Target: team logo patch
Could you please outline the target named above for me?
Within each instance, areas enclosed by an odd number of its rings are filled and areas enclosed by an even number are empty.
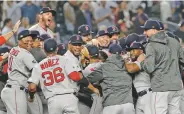
[[[77,40],[79,40],[79,36],[77,36]]]
[[[116,30],[115,26],[112,26],[114,32],[115,30],[116,32]]]
[[[106,32],[104,33],[108,33],[107,29],[103,30]]]
[[[131,43],[130,46],[130,47],[134,46],[132,45],[137,41],[135,41]]]
[[[86,31],[89,30],[88,26],[85,26]]]
[[[65,47],[66,46],[62,45],[63,49],[65,49]]]

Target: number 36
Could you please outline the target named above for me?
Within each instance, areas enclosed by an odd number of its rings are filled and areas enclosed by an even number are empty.
[[[42,73],[42,78],[46,79],[44,81],[44,85],[46,86],[50,86],[54,84],[55,82],[58,83],[64,80],[65,78],[63,73],[62,72],[62,68],[59,67],[55,68],[52,72],[50,71],[46,71]]]

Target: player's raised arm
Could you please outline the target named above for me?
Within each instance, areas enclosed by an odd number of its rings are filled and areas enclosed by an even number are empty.
[[[0,37],[0,45],[2,45],[11,38],[14,34],[15,33],[17,32],[19,27],[21,23],[20,20],[18,21],[17,22],[14,27],[12,31],[5,34],[1,36]]]

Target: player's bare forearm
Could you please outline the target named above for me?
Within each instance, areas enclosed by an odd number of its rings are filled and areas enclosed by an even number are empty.
[[[14,26],[12,31],[7,33],[3,35],[2,35],[5,39],[6,41],[10,39],[14,34],[15,33],[17,32],[19,27],[21,23],[20,20],[16,22],[15,26]]]
[[[94,87],[91,83],[89,83],[88,88],[92,91],[98,95],[100,95],[100,93],[98,89]]]
[[[135,63],[130,63],[126,62],[125,65],[126,70],[130,73],[135,73],[139,71],[140,71],[140,70],[139,66]]]
[[[7,33],[3,35],[2,35],[5,39],[6,41],[10,39],[14,34],[12,31]]]

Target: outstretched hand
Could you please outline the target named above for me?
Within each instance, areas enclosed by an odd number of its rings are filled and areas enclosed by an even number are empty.
[[[13,28],[13,32],[16,33],[18,30],[21,23],[20,21],[21,20],[17,21]]]

